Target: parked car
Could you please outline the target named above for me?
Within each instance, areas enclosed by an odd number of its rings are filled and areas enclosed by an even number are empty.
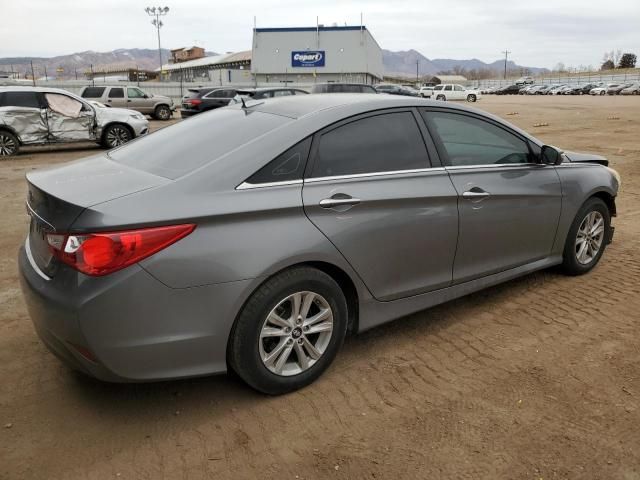
[[[418,92],[399,85],[389,84],[380,84],[375,86],[375,89],[380,93],[385,93],[394,95],[409,96],[419,96]]]
[[[326,83],[314,84],[311,90],[311,94],[340,93],[377,93],[377,90],[372,86],[367,84],[351,83],[339,83]]]
[[[547,89],[545,93],[547,95],[556,95],[560,94],[561,90],[565,88],[567,84],[556,84],[558,85],[549,86],[551,87]]]
[[[475,90],[470,90],[463,86],[458,84],[441,84],[434,87],[432,98],[443,101],[456,100],[465,100],[469,102],[476,102],[480,97],[480,93]]]
[[[138,112],[119,108],[97,108],[78,96],[66,91],[52,88],[30,87],[0,87],[0,156],[8,156],[17,154],[21,146],[76,142],[94,141],[107,148],[119,146],[148,132],[149,124],[146,118]]]
[[[577,95],[582,95],[589,94],[590,90],[594,88],[596,88],[601,85],[597,83],[586,83],[588,84],[579,85],[574,88],[572,92],[572,94]]]
[[[607,89],[607,94],[610,95],[618,95],[624,89],[632,85],[631,83],[626,83],[624,84],[610,85]]]
[[[311,384],[332,363],[348,331],[354,333],[543,268],[559,265],[570,275],[586,274],[597,264],[612,236],[619,177],[601,156],[558,151],[497,117],[465,107],[401,96],[341,94],[286,97],[221,109],[169,127],[103,155],[57,167],[27,172],[30,231],[18,257],[23,294],[39,337],[60,359],[92,376],[108,381],[152,381],[225,372],[229,367],[254,388],[270,394],[281,394]]]
[[[423,86],[419,89],[418,93],[420,97],[425,98],[431,98],[433,94],[434,88],[433,86]]]
[[[526,95],[534,86],[533,84],[529,84],[520,88],[518,92],[519,95]]]
[[[523,85],[532,84],[535,82],[534,81],[533,77],[529,76],[524,76],[515,81],[516,85]]]
[[[590,95],[604,95],[607,93],[608,89],[613,87],[614,88],[619,86],[619,84],[615,84],[611,83],[610,84],[604,85],[594,88],[589,91]]]
[[[542,95],[546,94],[546,93],[550,87],[549,85],[540,85],[531,89],[528,93],[528,94],[537,95]]]
[[[300,95],[305,95],[309,92],[298,88],[278,87],[264,87],[260,88],[243,88],[236,91],[237,95],[248,97],[255,100],[271,98],[275,98],[283,96]]]
[[[86,86],[81,89],[80,96],[88,100],[94,100],[113,107],[130,109],[152,117],[159,120],[169,120],[177,108],[172,99],[166,96],[149,94],[137,87],[133,86],[120,85],[118,86]]]
[[[495,94],[500,95],[513,95],[518,94],[521,88],[521,86],[514,84],[502,87],[495,91]]]
[[[621,90],[620,93],[622,95],[639,95],[640,93],[640,83],[635,83]]]
[[[186,118],[201,113],[229,105],[237,94],[236,88],[222,87],[208,87],[206,88],[192,88],[188,89],[188,93],[183,97],[181,107],[181,117]]]

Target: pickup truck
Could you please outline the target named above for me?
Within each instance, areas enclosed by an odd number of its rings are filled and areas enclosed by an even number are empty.
[[[465,100],[469,102],[475,102],[480,98],[480,94],[479,90],[472,90],[458,84],[441,84],[434,87],[433,88],[432,98],[443,101],[456,100]]]
[[[83,87],[80,93],[80,97],[90,100],[97,101],[111,107],[125,108],[139,112],[145,115],[149,115],[158,120],[169,120],[177,107],[170,97],[158,95],[148,94],[136,86],[119,85],[117,86],[91,86]]]

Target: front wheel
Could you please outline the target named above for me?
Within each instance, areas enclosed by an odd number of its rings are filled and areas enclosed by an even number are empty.
[[[438,95],[436,98],[436,100],[442,101],[446,101],[446,97],[443,95]]]
[[[235,323],[229,340],[228,361],[233,370],[249,385],[259,391],[273,395],[286,393],[303,387],[315,381],[333,361],[345,338],[347,327],[347,303],[339,285],[328,275],[314,268],[302,267],[285,271],[270,279],[257,289],[247,302]]]
[[[12,156],[17,154],[19,150],[20,146],[19,141],[17,137],[11,133],[7,131],[0,131],[0,156]]]
[[[171,117],[171,111],[169,107],[165,105],[161,105],[155,108],[154,115],[158,120],[166,121],[170,119]]]
[[[470,102],[476,102],[477,99],[476,96],[477,95],[471,94],[467,96],[467,101]]]
[[[600,95],[604,95],[607,93],[605,91],[601,91],[600,94]]]
[[[122,145],[126,143],[134,137],[128,127],[122,124],[112,124],[107,127],[104,131],[102,138],[102,142],[103,147],[111,149]]]
[[[569,231],[564,248],[562,268],[568,275],[580,275],[589,272],[599,261],[606,247],[610,229],[610,213],[606,204],[600,198],[591,198],[585,203],[576,216]]]

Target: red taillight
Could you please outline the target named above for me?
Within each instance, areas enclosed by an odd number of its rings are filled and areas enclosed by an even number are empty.
[[[126,231],[77,235],[48,234],[47,239],[53,255],[63,262],[83,273],[94,276],[102,276],[116,271],[138,262],[163,249],[190,234],[196,228],[194,224],[179,225],[147,228]]]
[[[202,100],[198,99],[190,99],[186,102],[194,106],[200,105],[202,102]]]

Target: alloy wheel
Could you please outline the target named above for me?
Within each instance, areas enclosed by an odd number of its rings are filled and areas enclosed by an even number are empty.
[[[14,154],[17,150],[17,144],[14,138],[10,136],[0,133],[0,156],[9,156]]]
[[[575,253],[577,261],[582,265],[586,265],[592,262],[598,254],[602,246],[605,233],[605,223],[603,215],[598,211],[595,210],[588,213],[581,223],[577,233],[575,244]]]
[[[108,132],[106,138],[107,143],[111,148],[116,147],[122,145],[130,140],[130,133],[125,127],[117,126],[113,126]]]
[[[333,311],[325,298],[317,293],[309,291],[301,291],[288,296],[280,301],[271,311],[263,323],[259,339],[259,353],[264,366],[272,373],[283,376],[290,376],[299,374],[309,369],[322,357],[330,342],[333,330]]]

